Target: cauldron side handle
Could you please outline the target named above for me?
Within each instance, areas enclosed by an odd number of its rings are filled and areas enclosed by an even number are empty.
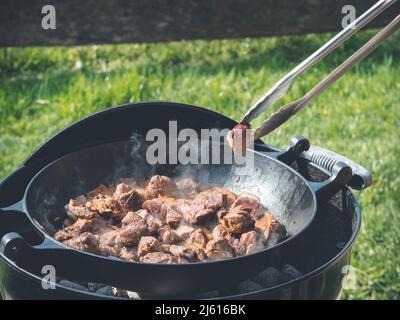
[[[303,152],[302,156],[306,159],[314,163],[325,170],[329,172],[333,170],[335,165],[340,162],[344,163],[350,167],[351,167],[353,173],[351,179],[348,184],[352,188],[358,190],[362,190],[367,188],[372,185],[372,176],[369,171],[359,164],[339,154],[329,150],[316,146],[311,145],[309,149]]]

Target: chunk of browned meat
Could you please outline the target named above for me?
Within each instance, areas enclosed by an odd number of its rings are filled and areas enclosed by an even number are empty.
[[[260,218],[255,221],[255,228],[262,232],[269,229],[273,220],[272,214],[269,212],[265,212]]]
[[[169,249],[169,253],[178,258],[182,258],[189,262],[193,262],[198,261],[197,253],[192,249],[190,248],[188,248],[182,245],[171,245]]]
[[[234,248],[237,255],[247,255],[253,253],[257,251],[257,234],[254,230],[249,232],[243,233],[240,238],[241,239],[235,239],[232,244],[233,249]]]
[[[101,254],[107,256],[112,256],[117,257],[120,255],[120,251],[123,246],[122,242],[119,235],[118,230],[112,230],[101,235],[99,239],[99,249]]]
[[[179,242],[180,240],[180,239],[175,230],[173,229],[168,225],[165,225],[159,229],[159,232],[160,240],[162,243],[166,243],[170,244]]]
[[[223,218],[224,224],[228,229],[230,234],[240,234],[249,230],[254,226],[254,222],[251,218],[247,210],[242,206],[236,206],[229,211]]]
[[[162,251],[173,255],[178,255],[179,258],[183,259],[187,262],[203,261],[207,259],[207,256],[204,249],[202,248],[197,247],[193,246],[194,247],[189,247],[182,245],[175,245],[165,244],[163,245],[162,246]],[[181,251],[182,249],[182,254],[180,257]]]
[[[209,260],[216,260],[232,258],[234,256],[234,252],[232,247],[227,239],[220,239],[218,240],[212,240],[207,243],[205,251]]]
[[[141,237],[148,234],[148,229],[145,220],[135,213],[131,218],[130,222],[118,229],[104,233],[100,238],[101,245],[105,248],[109,247],[113,247],[132,246],[138,244]]]
[[[137,220],[137,215],[138,215],[142,217],[144,220],[144,217],[140,215],[139,215],[139,211],[135,212],[131,211],[129,211],[124,217],[121,221],[121,223],[122,227],[126,226],[132,223]]]
[[[172,207],[175,211],[179,212],[183,217],[183,219],[187,222],[191,224],[193,224],[195,219],[194,218],[194,210],[192,206],[192,202],[189,200],[180,199],[176,201]]]
[[[178,190],[178,196],[184,198],[192,199],[199,193],[200,189],[199,185],[190,177],[185,177],[187,178],[182,178],[176,181],[176,185]]]
[[[220,190],[222,189],[216,188],[212,188],[214,189],[205,190],[200,193],[193,199],[195,203],[199,202],[206,202],[208,207],[216,210],[222,207],[226,207],[228,203],[228,193],[224,191],[224,192]]]
[[[261,203],[259,198],[257,196],[247,193],[244,192],[240,194],[239,195],[232,205],[232,208],[239,206],[242,206],[242,208],[248,211],[250,215],[250,217],[254,220],[256,220],[262,216],[265,211],[265,210]]]
[[[137,250],[135,249],[130,248],[122,247],[119,252],[119,258],[120,258],[127,261],[137,261],[138,259]]]
[[[170,250],[171,244],[164,243],[160,245],[161,249],[162,252],[169,253],[170,255]]]
[[[111,217],[119,219],[123,217],[124,213],[124,212],[120,204],[116,199],[109,197],[98,197],[86,203],[86,207],[93,211],[95,211],[102,216],[111,216]]]
[[[221,224],[217,224],[219,225],[215,226],[212,232],[212,236],[213,240],[222,239],[227,239],[229,236],[229,231],[227,227]]]
[[[109,236],[110,238],[108,238],[109,240],[113,235],[113,240],[117,241],[116,239],[117,235],[115,233],[109,232],[111,233],[107,233],[105,237],[100,235],[99,251],[101,255],[108,256],[119,257],[120,255],[121,249],[124,248],[122,245],[109,245],[108,246],[107,241],[103,240]],[[109,243],[112,243],[111,239]]]
[[[186,243],[188,247],[195,248],[205,248],[208,241],[209,240],[207,234],[201,229],[196,229],[190,236],[187,241]]]
[[[195,231],[195,228],[191,226],[184,224],[180,224],[178,228],[177,227],[176,232],[180,239],[185,240],[189,238],[191,234]]]
[[[147,254],[151,252],[161,251],[161,247],[159,241],[155,238],[151,236],[143,236],[140,240],[138,246],[138,253],[139,257],[145,256]]]
[[[99,236],[93,234],[89,232],[85,232],[76,237],[63,242],[66,245],[76,249],[82,251],[90,253],[98,253],[99,251]]]
[[[111,229],[105,220],[97,216],[92,219],[80,219],[76,220],[73,224],[57,232],[54,236],[55,239],[59,241],[64,241],[76,237],[80,234],[84,232],[90,232],[98,234],[103,233]]]
[[[140,261],[144,263],[164,263],[168,264],[172,263],[176,263],[177,261],[176,257],[173,256],[169,254],[161,252],[151,252],[140,258]]]
[[[97,212],[95,211],[90,210],[89,208],[85,206],[85,203],[84,203],[79,200],[75,199],[71,199],[68,204],[66,208],[67,213],[71,218],[75,220],[78,219],[91,219],[96,216],[97,216]]]
[[[265,242],[267,246],[272,246],[282,241],[286,238],[287,234],[287,233],[286,229],[284,225],[275,220],[274,219],[271,223],[269,228],[265,230],[263,234],[264,242]]]
[[[146,197],[149,199],[155,198],[161,195],[167,195],[174,194],[176,191],[176,185],[169,177],[165,176],[155,175],[150,180],[146,188]]]
[[[151,214],[154,216],[158,217],[160,220],[165,221],[167,209],[165,202],[160,199],[156,198],[158,199],[153,199],[145,201],[142,206],[142,208],[146,210]]]
[[[178,227],[183,219],[183,215],[170,207],[169,206],[166,210],[166,215],[165,217],[166,221],[170,226],[175,228]]]
[[[108,187],[102,184],[100,184],[100,185],[88,193],[87,196],[90,198],[94,198],[100,196],[107,196],[112,197],[114,193],[115,188],[112,186],[110,186]]]
[[[198,194],[193,200],[189,200],[177,201],[173,207],[177,211],[181,213],[186,221],[191,224],[198,224],[204,222],[208,218],[217,212],[221,207],[226,206],[227,202],[227,196],[218,190],[210,189],[211,190],[204,191]]]
[[[137,244],[142,236],[147,235],[149,231],[148,230],[147,224],[145,220],[143,218],[136,214],[137,215],[132,215],[130,222],[130,223],[122,227],[121,229],[117,230],[119,234],[121,241],[122,244],[127,246],[131,246]]]
[[[87,231],[90,231],[92,225],[91,220],[85,219],[78,219],[76,222],[61,230],[56,233],[55,232],[54,238],[58,241],[65,241],[76,237],[80,234]]]
[[[222,194],[223,198],[223,202],[222,207],[226,207],[228,208],[236,201],[237,197],[235,194],[227,190],[227,189],[215,187],[209,190],[210,191]]]
[[[202,248],[190,248],[193,249],[195,251],[197,258],[200,261],[205,261],[207,259],[207,255],[204,249]]]
[[[144,196],[134,189],[123,183],[121,183],[117,185],[114,195],[115,199],[119,202],[123,209],[127,211],[140,209],[144,201]]]
[[[148,228],[150,234],[154,234],[158,232],[158,230],[162,227],[163,223],[161,219],[154,215],[150,214],[147,210],[143,209],[137,211],[136,214],[140,216],[146,221]],[[130,216],[133,215],[133,212],[129,212],[124,218],[122,221],[124,226],[124,221],[126,222],[130,220]]]
[[[115,191],[113,195],[114,197],[118,197],[126,193],[127,193],[133,189],[133,187],[128,185],[128,184],[121,182],[123,183],[120,183],[116,186]]]
[[[229,211],[228,209],[222,208],[219,211],[218,209],[216,216],[217,214],[217,220],[220,224],[224,225],[225,224],[225,220],[224,222],[223,218]]]

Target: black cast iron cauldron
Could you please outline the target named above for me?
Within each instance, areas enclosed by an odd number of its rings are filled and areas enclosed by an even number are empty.
[[[81,148],[108,141],[113,141],[131,136],[133,128],[136,131],[145,128],[139,128],[144,125],[146,128],[150,123],[152,127],[164,127],[166,119],[175,120],[184,119],[184,126],[193,128],[216,127],[232,127],[234,122],[218,114],[202,109],[168,103],[138,104],[135,109],[131,106],[123,106],[119,108],[110,109],[89,117],[78,122],[69,127],[51,139],[34,153],[24,164],[24,165],[1,184],[7,186],[13,185],[13,179],[18,176],[25,184],[41,168],[59,156]],[[300,141],[294,148],[290,148],[287,152],[276,152],[277,158],[282,159],[289,163],[293,162],[300,154],[304,149],[304,141]],[[289,246],[280,252],[282,256],[299,248],[297,244],[294,249]],[[101,130],[102,126],[115,128],[115,130],[108,131],[106,138]],[[39,240],[36,236],[29,235],[33,244]],[[265,152],[265,146],[261,145],[257,147]],[[27,270],[30,264],[25,262],[24,265]],[[9,200],[18,198],[11,195]],[[7,231],[17,231],[6,227]],[[309,235],[314,233],[310,230],[308,230]],[[128,118],[133,122],[127,123]],[[161,118],[155,116],[162,114]],[[12,221],[7,222],[12,225]],[[36,263],[31,261],[32,265]],[[20,216],[18,219],[23,220]],[[10,216],[5,219],[12,218]],[[300,239],[296,243],[300,243]]]

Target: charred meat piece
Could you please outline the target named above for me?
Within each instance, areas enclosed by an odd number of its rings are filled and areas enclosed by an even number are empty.
[[[119,202],[122,208],[127,211],[130,210],[136,210],[140,209],[144,201],[144,196],[134,189],[123,183],[117,185],[116,190],[114,194],[115,199]]]
[[[164,201],[158,198],[154,199],[148,200],[143,203],[142,208],[146,210],[151,214],[154,216],[158,217],[160,220],[165,221],[166,217],[167,206],[166,205]]]
[[[269,229],[273,220],[272,214],[269,212],[265,212],[260,218],[255,221],[255,228],[262,232]]]
[[[105,256],[111,256],[118,257],[120,254],[121,249],[124,247],[122,243],[122,241],[119,235],[118,230],[112,230],[101,235],[99,239],[99,249],[101,254]]]
[[[150,180],[146,188],[146,197],[149,199],[156,198],[159,196],[172,195],[176,192],[177,188],[175,183],[168,177],[165,176],[155,175]]]
[[[123,247],[119,250],[119,258],[120,258],[127,261],[138,261],[138,259],[137,250],[135,249]]]
[[[85,232],[74,238],[64,241],[64,244],[78,250],[90,253],[99,253],[99,246],[100,242],[99,240],[99,236],[93,234],[89,232]]]
[[[240,205],[233,208],[223,217],[224,225],[227,227],[230,234],[240,234],[244,232],[248,231],[254,226],[254,222],[251,218],[248,212],[244,207]]]
[[[198,259],[196,251],[190,248],[188,248],[182,245],[171,245],[169,248],[169,253],[178,258],[181,258],[188,262],[193,262],[198,261]]]
[[[234,256],[234,252],[232,247],[227,239],[220,239],[216,240],[212,240],[207,243],[205,251],[209,260],[216,260],[227,259],[231,258]]]
[[[265,210],[260,202],[260,200],[258,197],[248,193],[242,192],[244,193],[239,194],[239,195],[232,205],[232,208],[240,206],[244,209],[248,211],[250,215],[253,220],[256,220],[262,216],[265,211]]]
[[[161,247],[159,241],[155,238],[151,236],[143,236],[140,240],[138,246],[138,253],[139,257],[145,256],[146,255],[151,252],[156,252],[161,250]]]
[[[212,232],[212,237],[214,240],[228,238],[229,236],[229,231],[227,227],[221,224],[217,224],[219,225],[215,226]]]
[[[147,211],[147,210],[143,209],[137,211],[136,214],[143,218],[146,222],[148,227],[149,233],[153,235],[153,234],[157,233],[160,228],[162,227],[163,223],[158,217],[151,214]],[[122,221],[122,222],[124,226],[124,220],[126,224],[130,219],[130,218],[133,214],[133,212],[129,212]]]
[[[133,187],[128,185],[129,184],[123,183],[119,183],[116,187],[113,196],[117,198],[126,193],[127,193],[133,189]]]
[[[196,203],[201,203],[205,202],[208,208],[213,208],[211,209],[217,210],[228,205],[228,192],[224,191],[223,191],[219,188],[215,188],[203,191],[196,196],[193,200]]]
[[[166,221],[170,226],[175,228],[178,227],[183,219],[183,215],[175,210],[168,206],[166,209],[166,215],[165,217]]]
[[[76,222],[69,226],[57,232],[54,236],[54,238],[58,241],[65,241],[76,237],[80,234],[87,231],[90,231],[92,225],[91,220],[83,219],[78,219]]]
[[[214,193],[218,193],[222,195],[223,201],[221,207],[225,207],[228,208],[236,201],[237,197],[235,194],[223,188],[216,188],[218,187],[207,190],[210,191]]]
[[[151,252],[140,258],[140,262],[147,263],[165,263],[167,264],[176,263],[177,261],[176,257],[173,256],[169,254],[161,252]]]
[[[224,208],[223,208],[219,210],[218,209],[216,216],[217,214],[217,220],[220,224],[224,225],[225,224],[225,220],[224,222],[223,218],[227,213],[228,215],[229,210]]]
[[[96,216],[97,216],[97,212],[95,211],[90,210],[86,205],[79,200],[75,199],[71,199],[68,204],[66,208],[68,216],[75,220],[78,219],[91,219]]]
[[[120,229],[117,230],[118,233],[122,244],[127,246],[131,246],[137,244],[142,236],[147,235],[149,231],[148,230],[147,224],[145,220],[137,214],[132,216],[129,224],[126,225]]]
[[[186,221],[190,224],[198,224],[205,221],[208,218],[217,212],[220,208],[225,206],[228,202],[228,195],[222,192],[218,189],[209,189],[211,190],[204,191],[200,193],[192,200],[177,201],[173,208],[177,211],[181,213]]]
[[[287,232],[285,226],[276,220],[274,220],[272,214],[269,212],[265,212],[264,215],[255,222],[255,228],[262,232],[264,242],[267,246],[271,246],[276,244],[280,242],[286,238]]]
[[[178,195],[183,198],[190,199],[192,199],[199,193],[200,189],[199,185],[190,177],[185,177],[187,178],[182,178],[176,181],[177,191],[177,195]]]
[[[187,241],[186,243],[188,247],[193,248],[205,248],[208,241],[209,240],[207,234],[201,229],[196,229],[190,236]]]
[[[206,253],[204,249],[202,248],[192,248],[195,252],[197,256],[198,261],[204,261],[208,259],[206,258],[208,258]]]
[[[181,259],[184,259],[185,261],[180,260],[179,262],[190,262],[203,261],[207,259],[207,256],[204,249],[202,248],[197,247],[193,246],[194,247],[189,247],[183,244],[179,245],[173,245],[166,244],[162,245],[162,251],[173,255]]]
[[[125,225],[120,228],[103,234],[100,239],[103,248],[113,247],[132,246],[138,244],[141,237],[148,234],[148,230],[147,225],[144,219],[137,214],[133,214],[129,223]]]
[[[160,241],[163,243],[171,244],[176,243],[180,241],[180,239],[175,230],[173,229],[168,225],[165,225],[159,229]]]
[[[254,133],[251,129],[249,124],[245,123],[238,123],[233,129],[228,132],[226,137],[229,145],[234,153],[244,154],[246,150],[254,141]]]
[[[257,233],[254,231],[248,231],[250,232],[243,233],[240,238],[241,239],[236,239],[234,240],[232,245],[237,255],[247,255],[253,253],[257,251]]]
[[[116,199],[109,197],[101,196],[103,197],[98,197],[86,203],[86,207],[90,209],[91,211],[95,211],[102,216],[108,217],[109,216],[119,219],[123,217],[124,213],[124,212],[120,204]]]
[[[113,240],[114,239],[116,239],[116,234],[114,233],[109,233],[109,234],[104,237],[105,236],[100,236],[99,250],[101,255],[108,256],[116,257],[120,257],[121,250],[124,248],[126,248],[121,245],[108,245],[104,238],[108,236],[112,237],[113,234],[114,236]],[[112,241],[109,242],[113,243]]]
[[[107,196],[112,197],[114,193],[114,188],[115,187],[111,186],[108,187],[102,184],[99,185],[99,186],[91,191],[87,194],[88,198],[94,198],[97,196]]]
[[[181,240],[185,240],[189,238],[192,233],[196,230],[194,227],[184,224],[180,224],[178,228],[176,230],[177,235],[178,235]]]
[[[282,241],[286,238],[287,234],[287,233],[286,229],[284,225],[275,220],[274,219],[271,223],[269,228],[265,230],[263,234],[264,240],[267,246],[272,246]]]
[[[193,224],[197,221],[194,217],[195,214],[194,209],[192,205],[192,201],[188,200],[181,199],[176,201],[172,207],[175,211],[179,212],[183,217],[184,220],[190,224]]]
[[[76,237],[80,234],[84,232],[93,232],[97,234],[103,233],[111,228],[103,218],[97,217],[89,220],[87,219],[79,219],[72,224],[62,230],[58,231],[54,236],[55,239],[59,241],[65,241]]]

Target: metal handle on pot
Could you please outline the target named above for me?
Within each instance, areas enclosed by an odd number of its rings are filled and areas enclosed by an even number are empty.
[[[154,269],[159,267],[145,264],[125,261],[110,257],[105,257],[79,251],[75,249],[64,246],[48,236],[46,236],[41,244],[37,245],[30,244],[21,234],[14,232],[9,232],[2,237],[0,243],[0,254],[2,254],[12,261],[18,266],[23,269],[40,276],[44,266],[53,266],[57,277],[63,278],[73,281],[95,282],[132,291],[151,292],[154,288],[149,289],[148,279],[155,274]],[[167,271],[176,267],[173,265],[163,266]]]
[[[258,150],[288,165],[290,165],[301,157],[313,163],[331,177],[324,182],[310,182],[311,186],[314,190],[317,196],[326,199],[332,196],[344,186],[347,185],[354,189],[361,190],[369,187],[372,183],[372,176],[365,168],[351,160],[341,155],[323,148],[311,145],[308,139],[302,136],[296,135],[291,140],[287,149],[283,150],[275,149],[263,151],[264,145],[257,145]]]
[[[331,177],[322,182],[315,182],[309,181],[310,185],[319,200],[324,200],[328,199],[338,192],[343,187],[351,181],[353,175],[352,168],[345,162],[337,161],[329,168],[324,168],[317,163],[315,163]],[[308,139],[301,136],[296,136],[291,139],[289,146],[286,150],[274,149],[268,148],[267,150],[263,150],[267,146],[258,144],[257,146],[257,150],[263,153],[288,165],[290,165],[299,159],[303,153],[310,149],[310,143]]]
[[[352,175],[351,179],[347,184],[352,188],[358,190],[362,190],[367,188],[372,185],[372,176],[369,171],[359,164],[351,160],[344,156],[332,151],[323,148],[318,146],[310,145],[308,150],[303,150],[302,157],[314,163],[331,175],[334,169],[334,166],[340,162],[344,163],[349,166],[352,170]],[[304,140],[305,138],[300,136],[296,136],[290,141],[290,146],[296,145],[299,140]]]
[[[23,202],[22,200],[8,207],[0,208],[0,238],[4,234],[11,231],[20,230],[24,230],[30,223],[25,212],[23,208]]]
[[[316,195],[318,200],[322,200],[323,201],[329,199],[339,191],[339,190],[350,182],[352,177],[352,171],[351,167],[346,164],[342,162],[337,162],[333,167],[330,178],[322,182],[309,182]]]

